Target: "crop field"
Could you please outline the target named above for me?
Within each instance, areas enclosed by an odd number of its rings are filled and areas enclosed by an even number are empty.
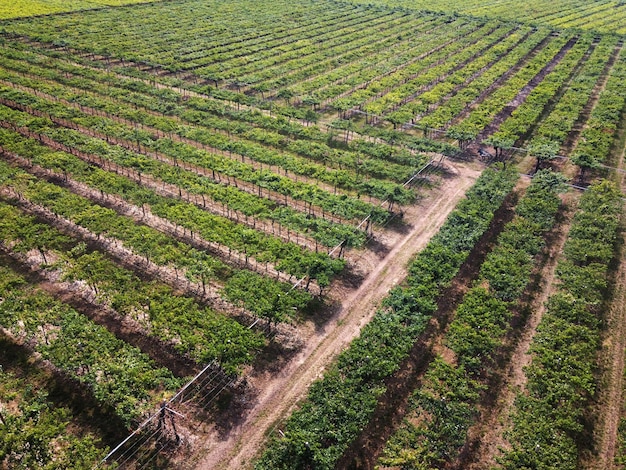
[[[260,470],[323,468],[502,468],[620,469],[626,461],[625,361],[626,345],[626,267],[623,250],[624,148],[626,140],[626,54],[621,3],[560,1],[519,8],[519,1],[469,2],[449,8],[449,2],[340,2],[332,0],[170,0],[151,2],[20,2],[0,8],[0,85],[0,429],[0,464],[0,468],[253,468]]]
[[[150,0],[11,0],[0,5],[0,19],[5,19],[38,15],[43,15],[80,10],[124,5],[136,3],[144,3]]]
[[[573,28],[597,31],[607,33],[626,34],[626,5],[621,0],[613,1],[556,0],[548,2],[536,1],[525,2],[522,7],[517,0],[498,0],[494,1],[472,0],[460,3],[447,0],[377,0],[373,1],[367,0],[362,3],[375,4],[380,4],[392,7],[400,7],[417,10],[426,10],[482,17],[489,17],[534,24],[544,24],[559,28]]]

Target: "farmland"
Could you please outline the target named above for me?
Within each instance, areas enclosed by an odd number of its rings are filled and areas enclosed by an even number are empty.
[[[560,0],[520,11],[518,2],[400,2],[170,0],[151,2],[70,2],[62,14],[38,9],[38,1],[15,4],[0,23],[0,338],[0,425],[24,431],[0,434],[0,468],[61,468],[73,454],[72,468],[407,468],[547,468],[620,468],[624,459],[624,356],[626,348],[622,241],[626,88],[625,20],[621,3]]]
[[[588,29],[608,33],[615,33],[624,34],[626,30],[626,7],[622,1],[601,1],[587,2],[583,1],[559,0],[547,3],[537,1],[524,4],[524,8],[520,10],[519,3],[514,0],[504,0],[492,2],[473,0],[460,4],[445,0],[428,1],[412,0],[381,0],[373,2],[366,2],[397,7],[403,7],[418,10],[429,10],[482,17],[484,16],[535,24],[544,24],[559,28],[569,28]]]
[[[106,7],[107,6],[117,6],[129,4],[146,2],[147,0],[66,0],[14,0],[9,4],[0,5],[0,19],[5,19],[19,17],[26,17],[36,15],[44,15],[72,11]]]

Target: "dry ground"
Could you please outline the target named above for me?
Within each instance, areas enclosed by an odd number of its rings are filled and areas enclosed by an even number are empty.
[[[341,286],[335,287],[330,293],[331,299],[340,302],[340,306],[330,319],[321,326],[311,323],[304,325],[305,347],[279,371],[252,372],[246,379],[249,387],[257,392],[254,403],[236,425],[226,433],[214,428],[206,436],[197,460],[188,463],[187,467],[201,469],[250,468],[254,457],[259,453],[268,436],[279,429],[282,422],[305,396],[311,383],[322,375],[325,368],[359,333],[361,329],[371,319],[382,299],[391,288],[403,280],[407,272],[406,267],[413,255],[423,248],[444,222],[451,211],[480,174],[478,165],[447,162],[448,172],[437,189],[432,190],[422,202],[406,211],[404,219],[411,227],[407,233],[389,232],[383,243],[392,249],[377,254],[373,252],[363,253],[356,261],[360,271],[368,273],[364,281],[356,288]]]

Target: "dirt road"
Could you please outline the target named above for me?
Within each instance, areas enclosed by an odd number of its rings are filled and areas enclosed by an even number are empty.
[[[341,302],[341,308],[321,327],[308,326],[305,348],[278,372],[268,372],[253,374],[247,377],[247,383],[259,391],[255,403],[241,422],[227,433],[211,432],[197,454],[202,456],[195,461],[188,463],[188,468],[205,469],[245,469],[251,467],[253,458],[259,453],[268,435],[278,430],[281,423],[305,396],[310,384],[322,375],[325,368],[359,333],[361,329],[372,317],[385,294],[395,285],[401,282],[407,274],[406,266],[412,256],[423,248],[444,222],[447,216],[480,174],[480,169],[474,165],[446,163],[450,172],[437,189],[430,191],[425,199],[405,213],[404,220],[412,226],[407,233],[392,234],[384,243],[392,248],[381,260],[374,253],[364,254],[359,261],[362,270],[369,273],[362,284],[356,289],[349,290],[338,288],[331,292],[331,297]]]

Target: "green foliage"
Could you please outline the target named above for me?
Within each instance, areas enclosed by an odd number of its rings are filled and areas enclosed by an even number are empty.
[[[70,243],[54,229],[50,228],[50,234],[56,234],[59,250],[54,253],[62,259],[57,262],[57,267],[62,269],[65,280],[83,281],[94,293],[99,301],[104,302],[121,314],[133,318],[151,334],[167,342],[173,342],[181,352],[200,362],[218,361],[227,372],[236,372],[242,364],[250,362],[254,351],[264,346],[263,338],[237,322],[208,308],[201,307],[192,299],[176,295],[171,288],[157,281],[143,282],[130,271],[116,265],[99,252],[72,248],[79,245],[75,239]],[[7,224],[0,224],[0,234],[5,243],[24,243],[23,231],[29,231],[35,219],[2,202],[0,212],[6,216],[1,219]],[[34,247],[24,246],[25,251]]]
[[[160,196],[155,192],[125,178],[98,170],[69,155],[61,155],[61,160],[69,162],[72,170],[78,171],[82,178],[101,190],[114,193],[139,206],[148,205],[152,212],[200,235],[207,240],[218,243],[255,257],[258,262],[272,262],[281,270],[300,278],[310,274],[315,275],[319,274],[323,284],[343,270],[344,260],[331,259],[326,253],[314,253],[290,242],[284,242],[276,237],[252,230],[244,225],[210,213],[195,205],[175,198]],[[90,213],[82,217],[76,223],[91,222],[91,229],[97,233],[106,232],[110,227],[105,223],[98,223],[97,213],[112,217],[113,212],[84,201],[77,205]],[[41,196],[37,201],[52,206],[54,211],[70,218],[67,211],[71,213],[77,210],[66,202],[71,195],[56,201],[64,191],[49,184],[48,189],[57,195],[53,198]],[[39,151],[43,147],[36,145],[26,155],[47,166],[58,168],[57,153],[50,155],[44,152],[43,158],[39,158]],[[126,232],[133,232],[134,244],[145,245],[146,232],[150,229],[131,226],[126,220]],[[0,129],[0,142],[9,142],[8,147],[24,149],[23,145],[15,144],[15,134]],[[162,253],[161,244],[155,239],[156,235],[152,230],[151,239],[147,243]],[[30,140],[26,143],[32,145],[34,141]],[[30,177],[25,177],[25,185]],[[17,142],[22,141],[18,135]],[[74,200],[81,199],[75,195]],[[117,152],[112,147],[111,152]],[[315,265],[315,272],[311,269]]]
[[[476,419],[476,406],[479,402],[489,368],[510,327],[512,315],[511,306],[518,301],[528,283],[531,271],[536,264],[535,256],[544,245],[543,234],[552,228],[559,205],[557,194],[561,186],[561,179],[550,172],[539,172],[518,205],[516,217],[504,227],[497,244],[486,258],[474,287],[464,296],[447,331],[444,342],[455,360],[447,362],[440,357],[430,364],[422,384],[411,396],[409,415],[388,442],[380,461],[384,465],[393,465],[405,468],[428,468],[439,467],[454,459],[465,441],[467,431]],[[535,220],[547,222],[541,226]]]
[[[384,379],[395,372],[426,325],[430,316],[436,309],[435,301],[439,291],[450,282],[473,246],[488,227],[493,214],[512,188],[517,176],[514,171],[499,171],[487,169],[437,234],[411,264],[407,286],[393,289],[371,322],[364,327],[360,335],[339,357],[337,362],[325,376],[311,387],[307,399],[288,421],[285,428],[285,438],[274,438],[263,456],[256,464],[256,469],[270,469],[293,468],[293,462],[308,462],[322,468],[333,468],[343,451],[370,419],[378,397],[385,390]]]
[[[288,292],[292,286],[248,271],[235,270],[203,251],[192,248],[152,228],[137,224],[129,218],[119,215],[113,210],[97,205],[84,198],[59,187],[31,177],[17,169],[0,164],[1,172],[23,177],[22,196],[39,204],[91,231],[97,235],[105,235],[122,241],[137,254],[157,264],[173,266],[185,274],[187,279],[200,283],[203,287],[215,278],[228,286],[232,281],[239,285],[240,297],[253,298],[262,303],[271,301],[275,296],[275,291]],[[50,230],[46,225],[41,224],[33,227],[33,231],[21,233],[28,234],[27,246],[35,245],[43,250],[54,240],[54,236],[48,235]],[[293,314],[293,309],[304,309],[311,299],[311,294],[295,290],[288,298],[286,308]],[[53,157],[61,159],[65,157],[78,167],[82,162],[64,154],[54,153]],[[248,279],[248,283],[241,283],[232,277]],[[102,173],[96,170],[93,175],[96,179]],[[246,302],[246,306],[254,306],[255,302]],[[39,159],[34,156],[34,161],[38,163]]]
[[[516,0],[507,0],[488,5],[482,0],[468,0],[461,4],[447,0],[359,0],[360,3],[404,8],[417,11],[425,10],[453,14],[458,16],[465,15],[493,18],[535,25],[544,25],[559,29],[570,28],[595,31],[623,33],[625,28],[621,20],[626,14],[625,3],[620,0],[604,0],[579,3],[568,0],[558,0],[548,3],[537,0],[533,0],[524,4],[524,8],[520,8],[520,3]]]
[[[25,470],[35,468],[46,470],[52,470],[60,468],[91,469],[94,463],[102,458],[105,452],[100,446],[99,440],[91,434],[79,436],[72,429],[72,417],[69,409],[55,406],[49,398],[46,390],[37,390],[25,380],[13,374],[0,369],[0,394],[4,401],[12,403],[10,409],[2,407],[2,419],[0,437],[0,465],[4,468]]]
[[[293,317],[296,311],[305,309],[311,298],[309,294],[285,284],[279,284],[268,278],[259,276],[246,271],[238,271],[229,281],[224,288],[224,292],[227,298],[236,304],[240,304],[253,313],[274,322],[284,321]]]
[[[499,128],[492,138],[497,140],[508,139],[515,141],[523,137],[535,126],[532,139],[529,145],[529,152],[541,161],[549,160],[557,153],[568,136],[584,107],[588,102],[595,86],[615,45],[616,38],[606,35],[593,49],[587,58],[585,54],[593,40],[592,36],[588,34],[579,38],[576,43],[553,69],[530,93],[524,102],[514,110],[510,116]],[[561,91],[563,94],[551,109],[549,105]],[[580,63],[580,70],[575,68]],[[546,115],[546,108],[551,111]]]
[[[210,169],[218,182],[234,177],[252,184],[319,205],[327,211],[348,218],[363,218],[371,210],[384,219],[384,214],[374,206],[354,199],[343,200],[315,185],[290,179],[279,174],[281,167],[296,174],[324,181],[334,186],[378,197],[398,188],[404,192],[405,199],[412,200],[413,192],[381,179],[391,179],[403,183],[412,173],[408,162],[391,163],[380,159],[374,154],[364,159],[359,153],[331,148],[324,143],[303,138],[291,141],[292,132],[286,137],[274,131],[276,123],[261,122],[266,127],[256,127],[257,118],[252,125],[235,119],[243,119],[241,113],[229,114],[222,103],[217,108],[213,102],[200,98],[187,99],[183,104],[192,108],[182,107],[182,95],[167,96],[172,106],[165,111],[157,108],[163,98],[159,93],[156,102],[150,88],[142,87],[139,95],[133,81],[115,78],[108,74],[68,79],[65,73],[56,70],[57,66],[77,74],[85,74],[84,68],[62,64],[46,64],[49,68],[42,68],[41,63],[23,51],[13,53],[22,60],[7,59],[7,64],[17,72],[36,73],[56,79],[55,84],[21,76],[13,72],[1,71],[3,78],[65,100],[80,103],[78,109],[8,88],[2,88],[2,94],[10,99],[99,132],[104,132],[107,136],[126,139],[131,147],[135,145],[164,153],[177,160]],[[145,160],[139,169],[150,172],[163,166],[152,159],[134,156],[133,160]],[[195,176],[190,187],[197,192],[200,180],[202,189],[207,192],[208,179]],[[83,106],[106,112],[107,118],[83,112]],[[190,179],[190,172],[177,168],[176,178],[180,180],[182,172],[185,182]],[[133,126],[111,119],[118,116],[130,120]],[[175,117],[153,115],[150,111],[165,112]],[[245,158],[261,163],[260,168],[254,168]],[[375,177],[363,179],[359,176],[363,171]],[[100,80],[111,83],[111,88],[101,86]],[[132,160],[133,168],[137,168],[140,162]],[[308,161],[293,154],[298,154],[315,162]],[[301,132],[300,137],[314,137]],[[180,143],[173,135],[185,139]],[[97,89],[103,96],[92,94]],[[263,164],[269,165],[269,169],[264,169]],[[145,109],[137,110],[139,104]]]
[[[143,3],[149,0],[74,0],[69,3],[62,0],[13,0],[10,5],[4,5],[0,6],[0,19],[19,18],[38,15],[47,15],[64,12],[89,9],[108,6],[118,6],[128,4]]]
[[[615,134],[626,103],[626,89],[622,86],[626,77],[626,56],[623,52],[618,58],[614,66],[610,71],[606,84],[599,96],[597,104],[593,109],[572,157],[575,164],[581,167],[582,176],[587,169],[592,169],[606,161],[615,138]]]
[[[446,456],[453,455],[465,440],[466,429],[475,417],[477,410],[472,404],[477,401],[480,393],[484,388],[479,382],[471,378],[462,366],[452,366],[444,361],[441,357],[437,357],[432,363],[424,379],[425,384],[411,398],[411,406],[420,410],[417,418],[424,424],[416,425],[405,422],[401,433],[390,442],[388,450],[381,459],[381,464],[400,466],[404,468],[430,468],[444,463]]]
[[[181,385],[166,369],[156,367],[151,360],[137,349],[114,337],[106,328],[95,324],[66,305],[61,303],[44,293],[25,285],[24,281],[6,268],[0,268],[2,277],[15,278],[16,282],[4,282],[0,294],[3,300],[0,304],[0,323],[15,335],[32,346],[45,359],[74,379],[90,387],[97,401],[105,408],[111,409],[129,426],[158,400],[157,392],[164,390],[174,390]],[[18,281],[23,284],[17,288]]]
[[[595,373],[597,352],[601,342],[600,329],[602,319],[598,307],[601,303],[607,286],[608,264],[613,256],[621,207],[620,195],[613,183],[602,181],[590,187],[582,197],[565,245],[564,256],[556,269],[560,282],[556,292],[551,296],[531,348],[533,360],[527,370],[528,381],[525,392],[519,394],[512,417],[514,425],[508,436],[511,448],[503,457],[501,464],[505,469],[528,468],[578,468],[578,459],[585,446],[584,438],[587,408],[594,396],[597,384]]]

